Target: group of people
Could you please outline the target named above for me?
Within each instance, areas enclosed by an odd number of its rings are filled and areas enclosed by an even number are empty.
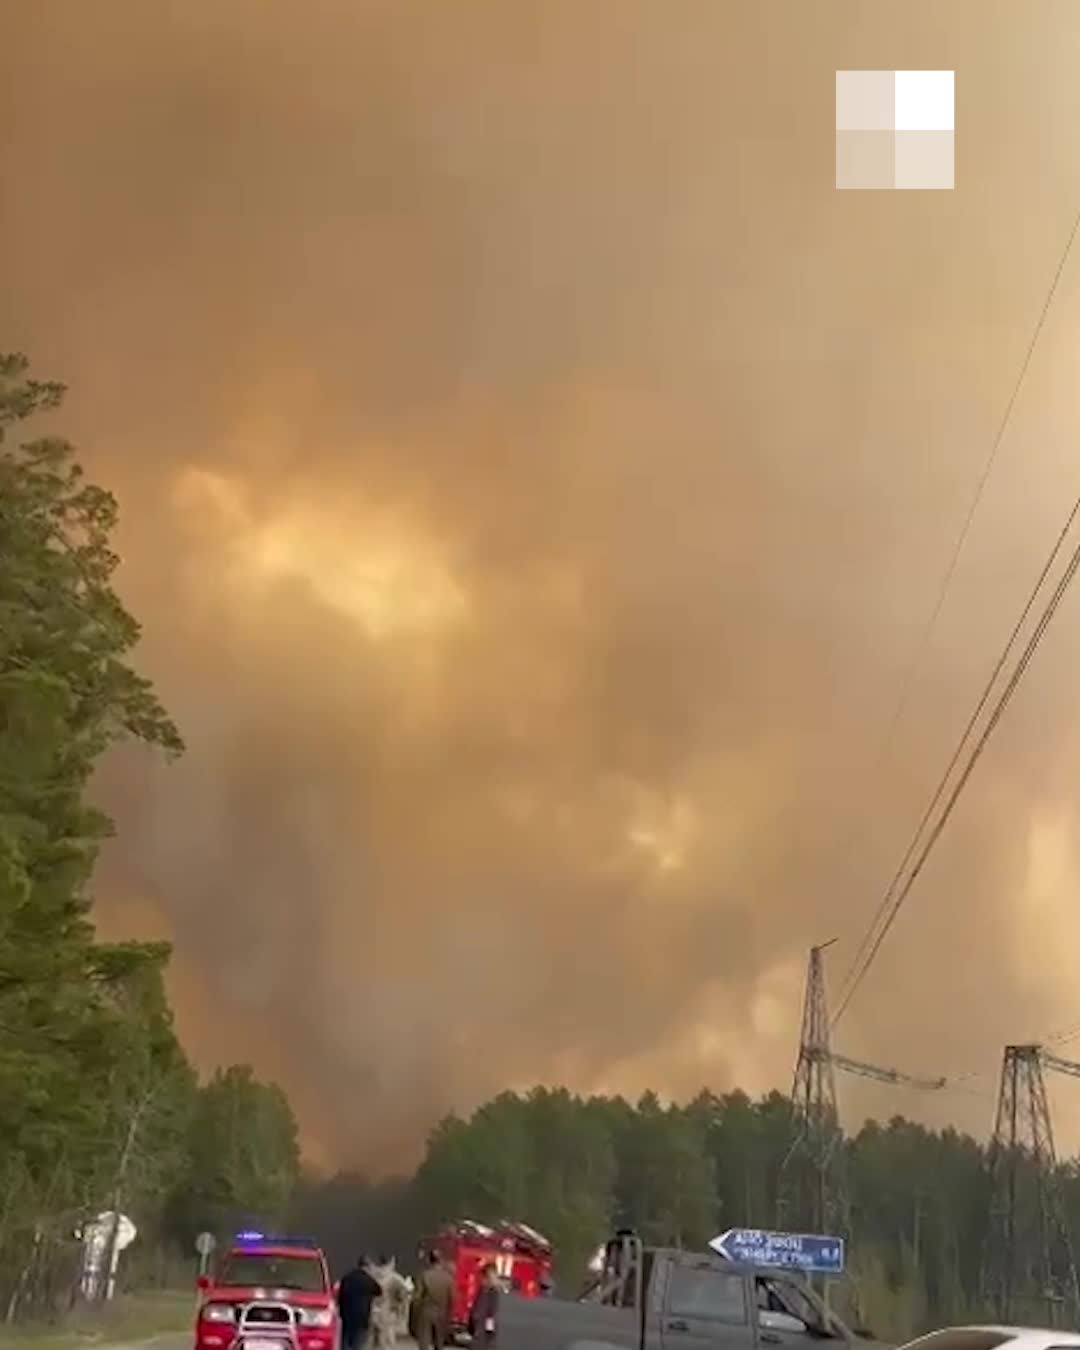
[[[359,1258],[354,1268],[343,1277],[338,1285],[337,1300],[341,1331],[341,1350],[388,1350],[395,1346],[402,1331],[407,1328],[409,1308],[413,1293],[411,1282],[401,1276],[392,1257],[382,1257],[374,1261],[365,1255]]]
[[[454,1290],[453,1273],[434,1251],[415,1285],[398,1273],[393,1258],[384,1257],[374,1262],[364,1255],[339,1283],[337,1299],[341,1328],[341,1350],[392,1350],[405,1329],[413,1330],[419,1350],[442,1350],[448,1338]],[[495,1265],[484,1266],[478,1290],[468,1317],[468,1327],[474,1346],[495,1346],[500,1285]]]

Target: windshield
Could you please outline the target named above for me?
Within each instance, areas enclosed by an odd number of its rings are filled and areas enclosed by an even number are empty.
[[[705,1265],[695,1267],[675,1265],[670,1274],[667,1296],[667,1311],[670,1316],[710,1320],[733,1325],[743,1325],[747,1321],[744,1284],[742,1276],[719,1271]]]
[[[326,1286],[322,1263],[315,1255],[275,1254],[252,1252],[233,1252],[227,1259],[220,1277],[221,1284],[245,1287],[258,1287],[294,1290],[315,1293],[325,1292]]]

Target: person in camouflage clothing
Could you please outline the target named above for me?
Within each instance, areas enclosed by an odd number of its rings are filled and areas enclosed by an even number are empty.
[[[382,1292],[372,1309],[372,1350],[394,1350],[403,1324],[407,1320],[410,1292],[407,1283],[396,1269],[396,1263],[393,1257],[381,1256],[373,1266],[371,1273],[378,1282]]]

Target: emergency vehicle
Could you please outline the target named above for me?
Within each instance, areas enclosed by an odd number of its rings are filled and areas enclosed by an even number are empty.
[[[312,1238],[269,1236],[252,1231],[238,1234],[224,1252],[215,1277],[201,1276],[197,1282],[200,1294],[196,1317],[194,1350],[231,1350],[239,1343],[248,1350],[264,1350],[257,1342],[265,1338],[265,1350],[274,1350],[271,1342],[284,1338],[282,1308],[293,1311],[287,1337],[292,1350],[335,1350],[338,1328],[335,1291],[323,1251]],[[265,1333],[261,1338],[256,1325],[265,1321]]]
[[[448,1225],[420,1244],[419,1255],[422,1264],[426,1264],[429,1254],[436,1252],[453,1273],[454,1285],[450,1330],[455,1339],[467,1334],[469,1315],[479,1289],[482,1271],[487,1264],[493,1264],[505,1289],[527,1298],[541,1297],[551,1289],[553,1253],[550,1241],[526,1224],[506,1220],[492,1227],[466,1218]]]

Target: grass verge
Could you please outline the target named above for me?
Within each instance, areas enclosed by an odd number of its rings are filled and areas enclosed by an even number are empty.
[[[142,1342],[159,1335],[184,1332],[192,1328],[195,1302],[194,1291],[175,1292],[158,1291],[153,1293],[121,1295],[106,1305],[80,1306],[61,1322],[21,1325],[0,1328],[0,1350],[90,1350],[94,1347]]]

